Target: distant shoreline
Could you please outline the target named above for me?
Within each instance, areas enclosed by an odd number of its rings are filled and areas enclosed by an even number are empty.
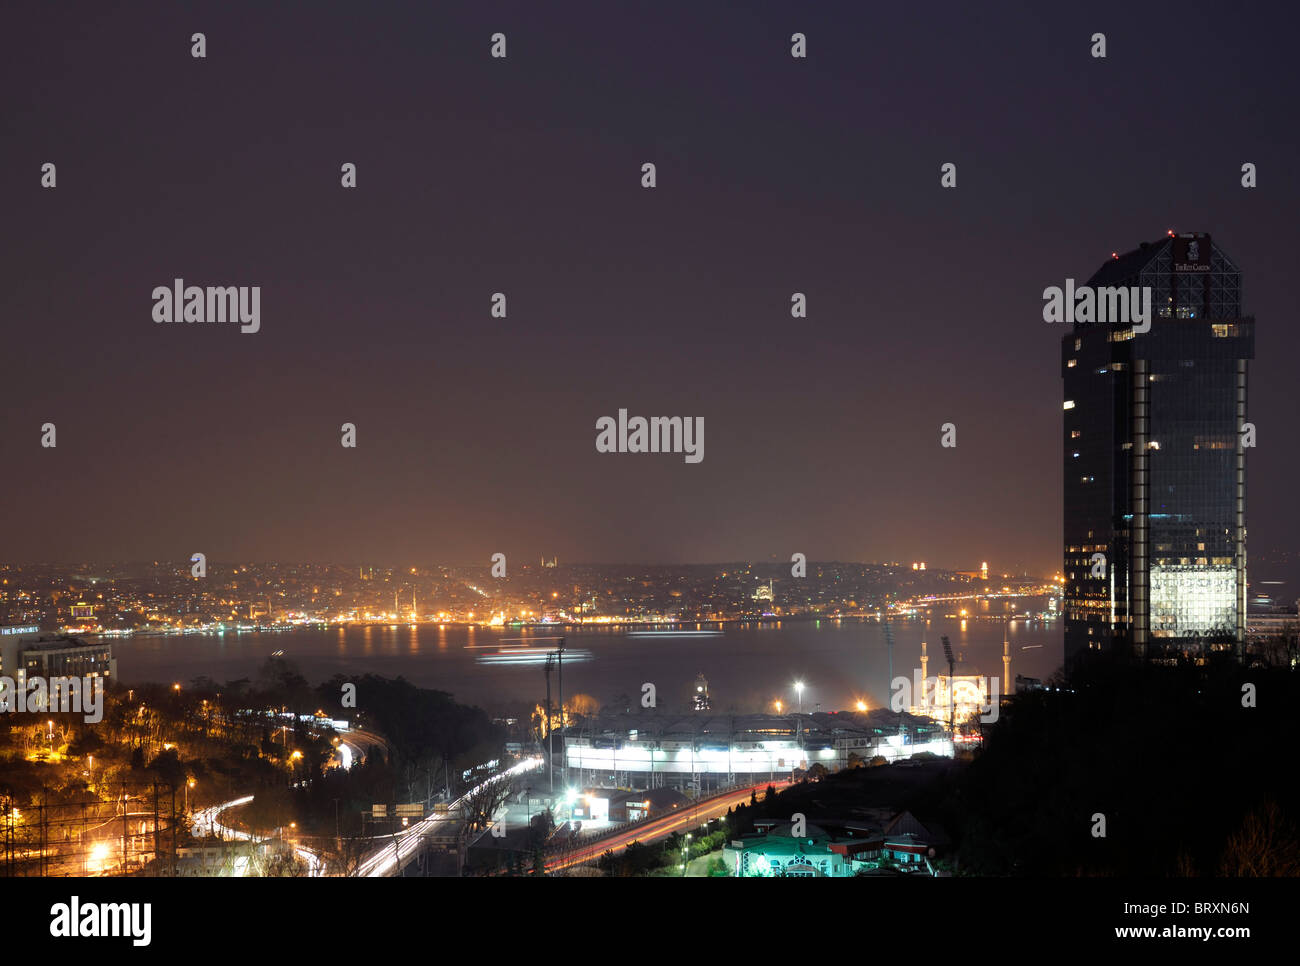
[[[209,627],[186,629],[152,629],[82,632],[80,636],[112,639],[131,637],[168,637],[202,635],[286,633],[309,628],[314,629],[381,627],[396,629],[401,627],[500,630],[542,630],[581,631],[600,628],[677,629],[685,627],[728,626],[748,624],[813,623],[823,621],[884,623],[876,613],[832,616],[802,615],[677,620],[673,621],[636,619],[595,622],[559,622],[541,623],[513,622],[494,624],[470,621],[400,621],[386,620],[308,621],[299,623],[267,625],[239,625],[225,628]],[[1005,622],[1013,620],[1047,624],[1056,622],[1059,616],[997,615],[968,615],[964,617],[951,616],[955,620]],[[930,619],[918,614],[891,616],[893,622],[908,622]]]

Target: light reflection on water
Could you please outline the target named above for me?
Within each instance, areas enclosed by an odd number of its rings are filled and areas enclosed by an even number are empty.
[[[793,682],[804,681],[803,710],[845,710],[861,699],[876,707],[888,699],[889,660],[881,625],[867,620],[784,620],[742,624],[686,624],[664,630],[604,626],[578,629],[481,628],[447,625],[305,628],[286,631],[114,639],[120,679],[126,683],[186,681],[204,675],[218,682],[255,677],[265,659],[278,649],[314,684],[336,674],[401,676],[418,685],[451,692],[457,699],[493,710],[509,702],[538,701],[545,695],[545,656],[559,632],[565,637],[564,693],[586,693],[603,702],[638,704],[643,684],[655,684],[660,709],[673,710],[687,705],[700,672],[707,678],[715,712],[770,710],[778,699],[789,709],[798,706]],[[943,673],[941,635],[949,635],[958,660],[957,673],[1002,677],[1002,641],[1011,643],[1011,675],[1046,678],[1061,665],[1061,624],[952,617],[894,620],[893,676],[911,677],[919,665],[921,640],[928,642],[929,674]]]

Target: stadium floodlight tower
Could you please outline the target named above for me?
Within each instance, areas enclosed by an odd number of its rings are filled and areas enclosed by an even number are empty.
[[[549,790],[553,795],[554,789],[553,736],[553,716],[551,699],[550,678],[553,665],[558,673],[558,700],[562,726],[564,721],[562,668],[562,658],[565,647],[565,637],[551,637],[502,638],[501,642],[517,642],[534,643],[555,642],[555,646],[546,651],[545,671],[546,689],[546,700],[545,709],[547,740],[547,761],[549,780]]]
[[[949,639],[945,634],[941,639],[945,655],[949,668],[949,679],[948,683],[950,702],[949,732],[955,746],[956,737],[954,728],[955,714],[955,698],[954,677],[955,663],[951,644]]]

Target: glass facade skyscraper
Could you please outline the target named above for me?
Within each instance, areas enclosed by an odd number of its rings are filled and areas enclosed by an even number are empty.
[[[1245,638],[1246,584],[1245,451],[1253,442],[1247,422],[1247,366],[1254,353],[1254,319],[1241,316],[1241,270],[1205,233],[1173,234],[1107,261],[1085,284],[1104,299],[1111,289],[1150,290],[1150,329],[1132,321],[1074,322],[1062,341],[1064,393],[1064,639],[1067,670],[1091,652],[1121,651],[1139,658],[1164,660],[1228,649],[1240,659]]]

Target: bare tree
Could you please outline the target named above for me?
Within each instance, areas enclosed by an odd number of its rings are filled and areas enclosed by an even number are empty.
[[[340,847],[338,853],[332,857],[331,863],[333,870],[346,877],[350,877],[356,874],[365,858],[374,845],[374,841],[368,837],[356,836],[345,836],[340,841]]]
[[[1288,820],[1276,802],[1270,800],[1246,816],[1241,828],[1229,837],[1220,868],[1220,875],[1232,877],[1292,877],[1300,875],[1300,845],[1294,825]]]
[[[487,828],[498,809],[508,800],[514,789],[513,780],[496,780],[482,783],[463,797],[462,812],[470,830],[475,831]]]

